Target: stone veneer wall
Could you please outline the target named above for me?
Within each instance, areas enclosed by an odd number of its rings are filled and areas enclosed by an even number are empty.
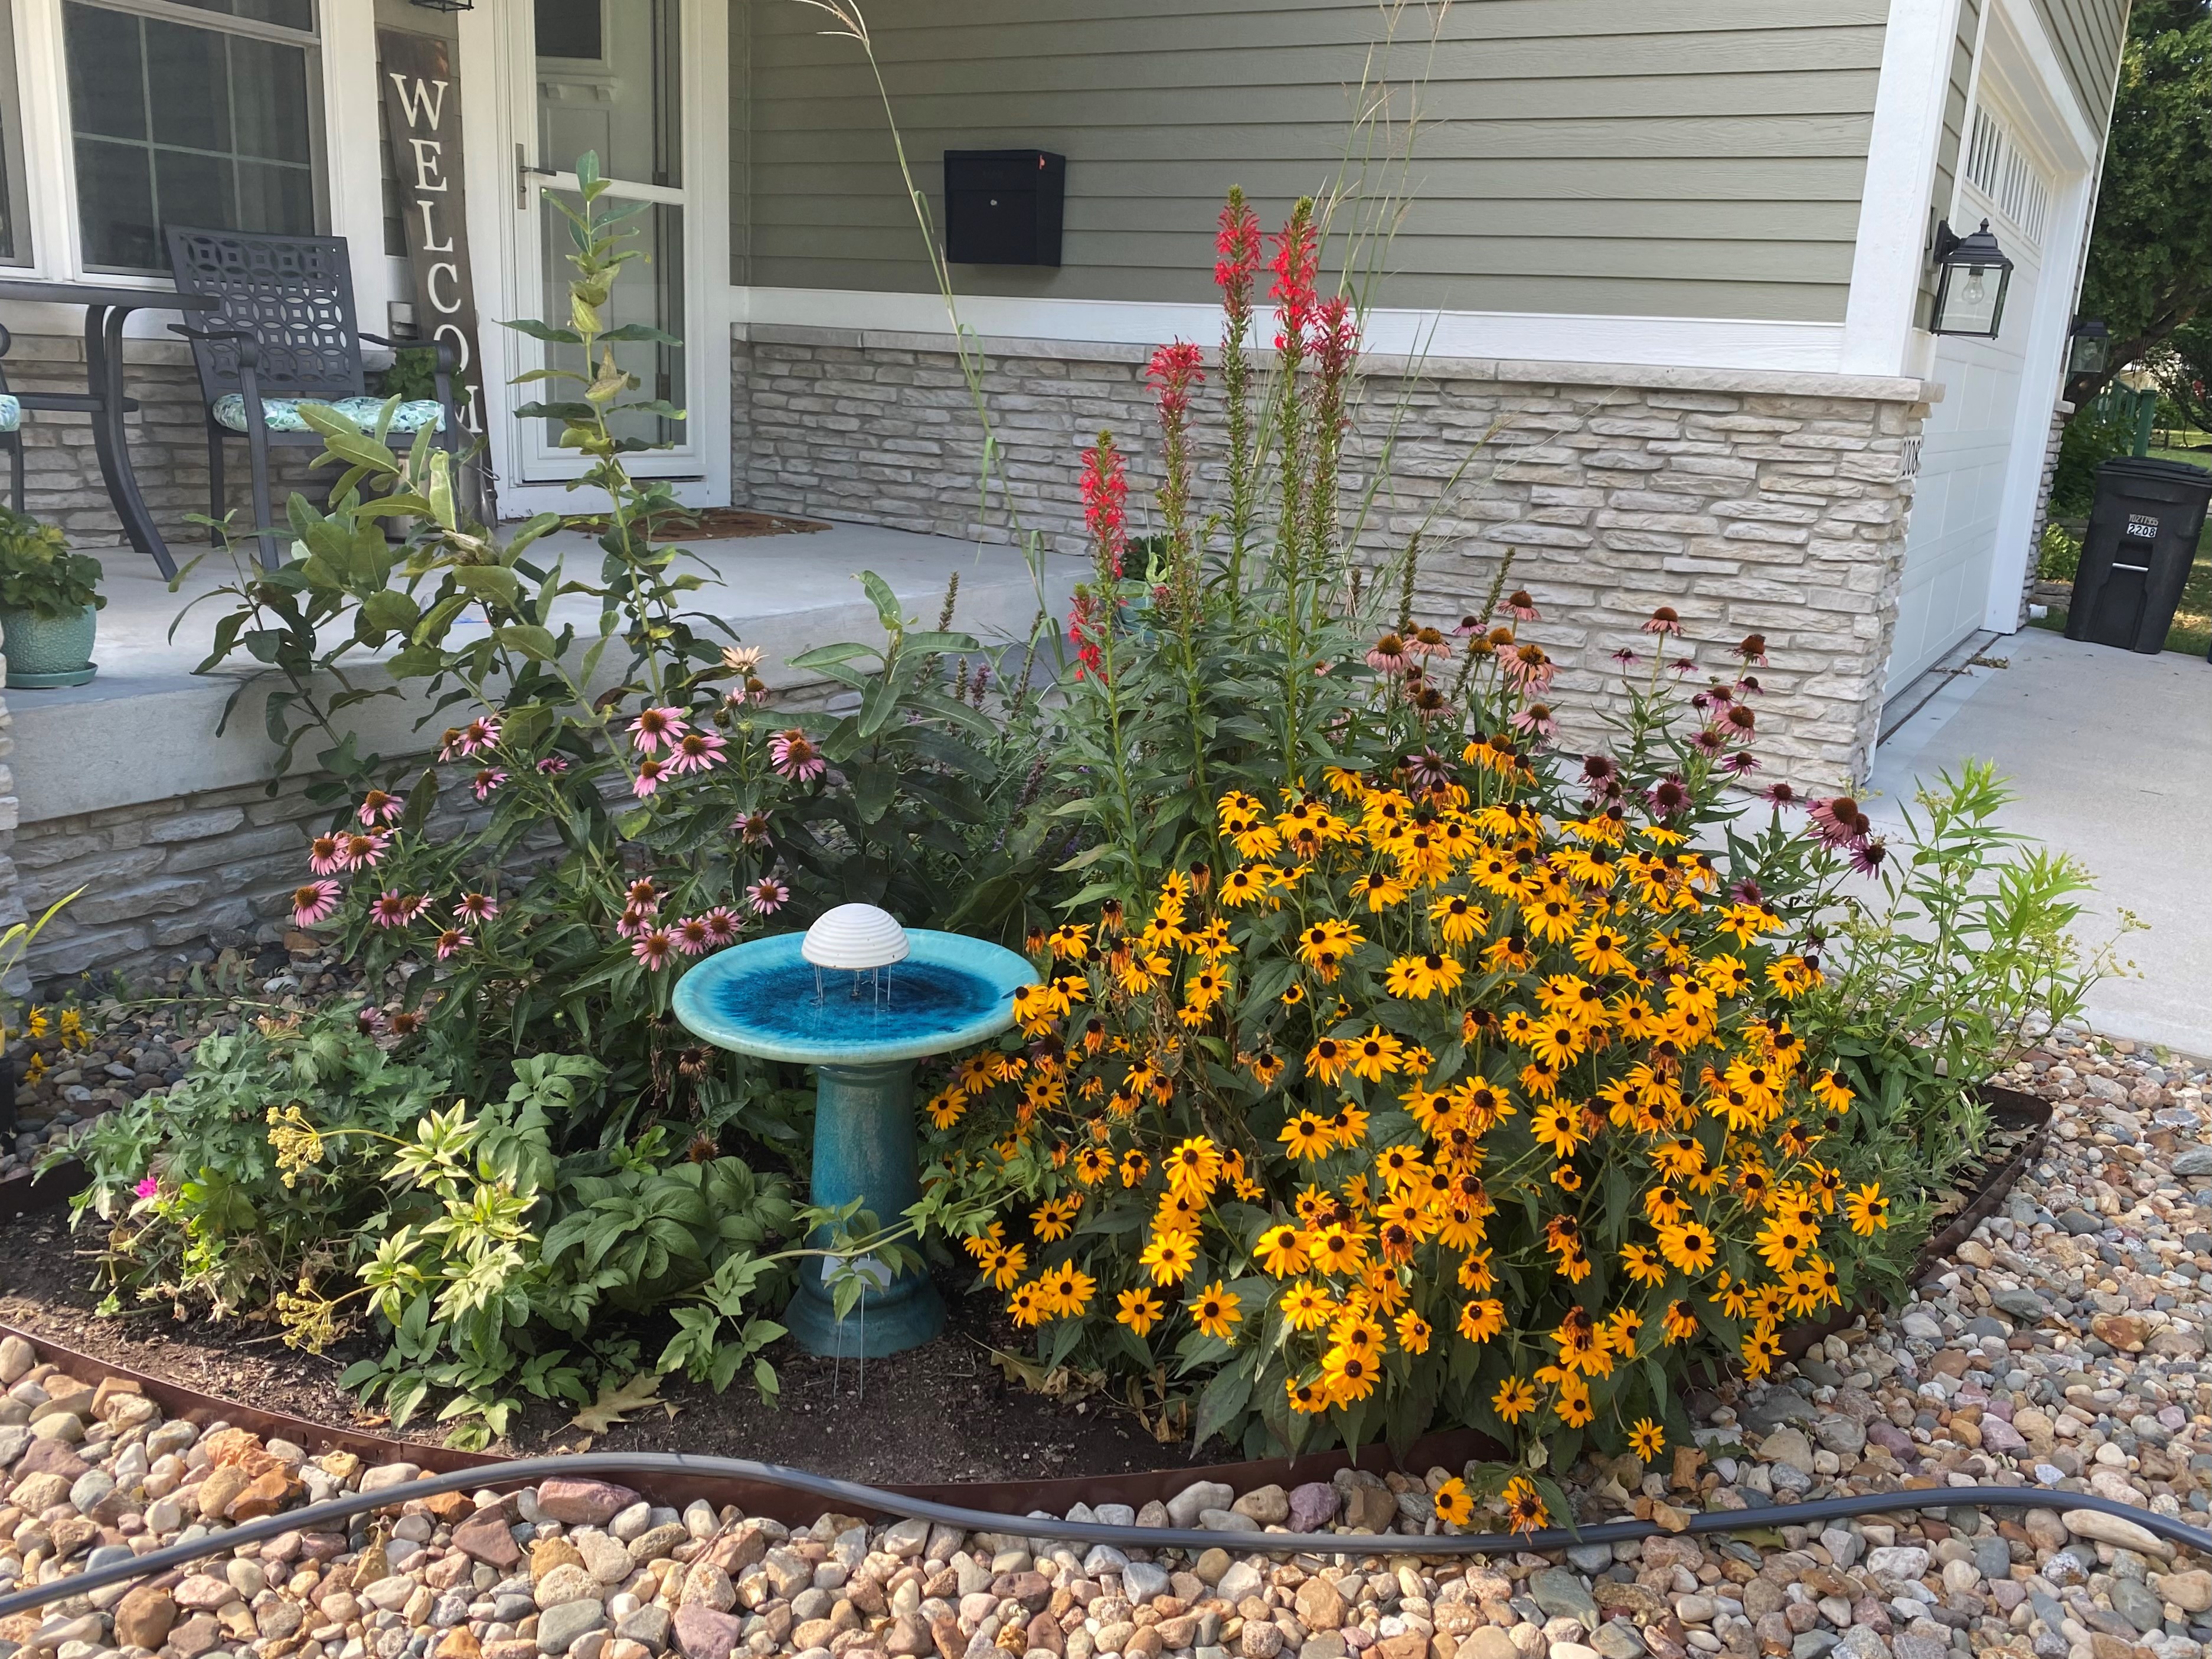
[[[181,340],[126,340],[124,351],[125,390],[141,406],[125,416],[136,478],[163,535],[180,565],[205,546],[205,531],[186,522],[187,514],[207,514],[210,506],[204,410],[189,349]],[[27,466],[27,507],[35,516],[61,527],[81,546],[115,545],[123,538],[100,477],[88,416],[26,411],[21,422]],[[83,393],[86,385],[82,337],[18,334],[0,366],[10,392]],[[316,475],[307,464],[316,451],[301,447],[272,448],[272,489],[280,517],[284,497],[302,489],[319,502],[336,472]],[[241,526],[250,521],[250,470],[246,447],[241,441],[225,447],[226,498]]]
[[[1595,734],[1597,708],[1622,705],[1612,652],[1650,645],[1638,629],[1656,605],[1674,605],[1711,666],[1747,633],[1764,632],[1771,654],[1759,752],[1771,768],[1803,786],[1833,787],[1862,778],[1871,765],[1912,492],[1905,453],[1927,413],[1919,382],[1812,375],[1490,362],[1373,362],[1347,450],[1347,501],[1364,488],[1395,433],[1359,545],[1378,558],[1421,535],[1420,611],[1447,624],[1479,604],[1507,549],[1517,550],[1512,580],[1534,595],[1545,617],[1527,630],[1562,661],[1559,699]],[[735,344],[733,367],[750,428],[735,469],[747,505],[963,537],[975,534],[981,428],[946,337],[755,325]],[[1156,431],[1142,347],[987,341],[986,395],[1022,520],[1060,551],[1079,548],[1079,456],[1101,427],[1113,428],[1133,458],[1132,530],[1142,528]],[[1218,483],[1223,445],[1218,387],[1208,386],[1195,411],[1200,470]],[[1000,509],[984,536],[1009,537]]]
[[[2031,596],[2037,583],[2042,538],[2050,520],[2050,497],[2058,462],[2064,429],[2075,405],[2062,399],[2055,406],[2039,480],[2036,509],[2032,526],[2023,578],[2017,626],[2027,626]]]

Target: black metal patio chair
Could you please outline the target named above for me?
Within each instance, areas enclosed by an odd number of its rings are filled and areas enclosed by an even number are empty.
[[[166,230],[172,270],[178,291],[213,299],[216,307],[204,323],[171,325],[191,341],[205,408],[212,519],[224,516],[224,445],[243,441],[249,455],[255,526],[264,567],[279,563],[270,478],[270,447],[321,447],[323,440],[297,412],[303,403],[325,404],[367,432],[373,432],[386,400],[368,395],[362,343],[395,347],[395,342],[359,329],[344,238],[272,234],[172,226]],[[401,403],[388,430],[394,441],[405,442],[425,426],[434,426],[439,446],[458,454],[462,430],[453,398],[453,353],[443,341],[433,343],[436,356],[435,398]]]

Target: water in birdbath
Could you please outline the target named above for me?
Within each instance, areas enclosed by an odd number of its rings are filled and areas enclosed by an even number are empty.
[[[859,971],[824,970],[795,959],[730,976],[714,985],[701,1001],[714,1013],[763,1037],[827,1048],[849,1045],[858,1055],[886,1036],[910,1042],[957,1033],[988,1015],[1005,1000],[1001,987],[963,967],[915,959],[882,969]]]

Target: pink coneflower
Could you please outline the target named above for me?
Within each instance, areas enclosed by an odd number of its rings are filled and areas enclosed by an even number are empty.
[[[1716,681],[1710,684],[1704,693],[1710,706],[1724,709],[1735,702],[1735,693],[1733,688]]]
[[[368,1004],[359,1010],[356,1016],[357,1028],[365,1034],[380,1035],[386,1029],[387,1022],[386,1013],[380,1007]]]
[[[1778,781],[1763,792],[1763,799],[1777,807],[1793,805],[1797,799],[1793,787],[1786,781]]]
[[[1471,614],[1464,615],[1452,631],[1455,635],[1464,638],[1485,631],[1485,623],[1481,619]]]
[[[636,939],[632,946],[633,956],[650,970],[658,971],[666,966],[673,945],[671,933],[665,927],[653,927]]]
[[[1661,780],[1649,793],[1647,799],[1650,809],[1655,816],[1662,819],[1674,816],[1686,808],[1691,799],[1686,785],[1680,777],[1670,775]]]
[[[1612,660],[1624,668],[1633,666],[1641,660],[1639,654],[1632,649],[1623,647],[1611,653]]]
[[[447,752],[441,753],[441,759],[451,759],[456,754],[462,757],[471,757],[496,747],[501,730],[499,721],[495,718],[480,717],[448,733]]]
[[[1417,629],[1407,643],[1407,647],[1412,653],[1436,659],[1449,659],[1453,653],[1453,648],[1446,641],[1441,631],[1432,627],[1425,626]]]
[[[1764,689],[1760,682],[1753,676],[1746,674],[1739,677],[1735,686],[1735,694],[1740,697],[1763,696]]]
[[[392,1012],[389,1018],[386,1029],[394,1038],[404,1038],[413,1035],[421,1029],[423,1017],[420,1010],[401,1009]]]
[[[615,930],[618,937],[625,939],[635,939],[644,933],[653,925],[654,919],[653,913],[633,905],[626,908],[618,919]]]
[[[1407,665],[1407,647],[1402,637],[1394,631],[1382,635],[1365,654],[1365,660],[1370,667],[1382,673],[1395,675],[1403,672]]]
[[[1619,781],[1619,769],[1617,764],[1610,757],[1601,754],[1590,754],[1584,757],[1582,769],[1583,778],[1594,792],[1603,793],[1609,788],[1617,789]]]
[[[557,755],[543,757],[536,763],[537,770],[542,775],[554,776],[563,775],[570,769],[570,763],[566,757]]]
[[[1753,878],[1745,878],[1732,884],[1727,890],[1730,901],[1735,903],[1756,906],[1764,903],[1765,896],[1761,884]]]
[[[345,870],[374,868],[389,848],[390,835],[389,831],[378,831],[370,834],[349,833],[341,837],[337,867]]]
[[[1869,836],[1854,842],[1847,851],[1848,860],[1855,871],[1863,875],[1872,875],[1878,870],[1886,855],[1886,842],[1882,838]]]
[[[372,788],[365,795],[358,809],[358,821],[363,825],[373,829],[380,824],[394,822],[404,813],[404,799],[380,789]]]
[[[423,901],[401,893],[397,890],[387,890],[371,903],[369,912],[370,919],[378,927],[388,929],[405,925],[418,913]]]
[[[1553,712],[1545,703],[1534,702],[1523,706],[1510,717],[1509,724],[1519,731],[1548,739],[1556,734],[1557,720]]]
[[[1672,606],[1659,606],[1642,626],[1642,632],[1662,636],[1680,636],[1683,631],[1679,614]]]
[[[297,887],[292,896],[295,926],[304,928],[317,925],[333,913],[342,896],[342,889],[336,881],[320,880]]]
[[[1557,666],[1540,646],[1532,642],[1519,645],[1500,659],[1508,678],[1526,693],[1540,695],[1547,690],[1557,672]]]
[[[1738,657],[1747,665],[1766,665],[1767,660],[1765,638],[1762,633],[1753,633],[1747,635],[1735,649]]]
[[[1761,763],[1748,750],[1742,750],[1722,758],[1718,769],[1732,776],[1740,777],[1759,769]]]
[[[1451,780],[1449,763],[1431,746],[1405,757],[1404,763],[1409,785],[1415,793],[1435,793],[1448,787]]]
[[[642,710],[629,727],[636,750],[647,755],[653,755],[663,743],[673,744],[688,728],[684,709],[674,707],[648,707]]]
[[[318,875],[326,875],[342,868],[350,867],[341,861],[343,849],[341,836],[325,833],[313,837],[310,845],[310,872]]]
[[[495,768],[485,768],[478,770],[474,775],[471,787],[476,799],[481,802],[487,799],[502,784],[507,781],[508,774],[504,770]]]
[[[1853,798],[1845,795],[1811,799],[1808,806],[1808,828],[1814,838],[1827,847],[1844,846],[1866,836],[1871,823]]]
[[[748,675],[742,688],[733,688],[726,696],[726,701],[733,707],[763,706],[770,700],[771,692],[768,685],[756,676]]]
[[[470,935],[458,928],[450,928],[441,932],[434,951],[438,960],[446,960],[462,950],[471,946],[475,941]]]
[[[1504,601],[1502,609],[1505,615],[1520,621],[1530,621],[1540,620],[1540,614],[1530,594],[1526,590],[1515,590]]]
[[[705,914],[702,919],[706,927],[710,944],[716,947],[734,942],[739,937],[743,925],[741,918],[726,906],[716,906]]]
[[[495,898],[481,893],[465,892],[454,908],[455,918],[465,923],[482,923],[497,915],[500,907]]]
[[[720,763],[726,740],[710,732],[691,731],[684,734],[674,744],[670,768],[674,773],[702,772]]]
[[[650,878],[641,878],[629,884],[625,895],[625,902],[629,907],[647,915],[657,913],[663,896],[655,882]]]
[[[805,782],[819,778],[826,769],[826,763],[800,728],[793,728],[777,734],[769,744],[771,766],[787,779]]]
[[[1698,672],[1698,665],[1693,659],[1684,658],[1675,659],[1668,664],[1668,670],[1680,677],[1686,677]]]
[[[1691,746],[1707,759],[1714,759],[1726,752],[1728,739],[1717,727],[1708,725],[1698,731],[1691,739]]]
[[[159,1191],[159,1182],[157,1177],[149,1172],[133,1188],[134,1196],[141,1200],[150,1199],[157,1195]]]
[[[764,916],[772,915],[789,900],[789,890],[787,885],[773,876],[764,876],[744,889],[747,903],[756,915]]]
[[[1735,704],[1729,707],[1720,723],[1732,740],[1739,743],[1749,741],[1754,734],[1756,718],[1754,712],[1747,705]]]
[[[704,916],[693,916],[678,919],[670,930],[675,947],[687,956],[702,955],[714,944]]]
[[[738,836],[746,846],[764,846],[769,840],[768,817],[766,813],[740,811],[734,816],[729,827],[732,833]]]
[[[654,756],[647,756],[639,762],[634,784],[634,793],[641,799],[653,797],[671,770],[667,763]]]

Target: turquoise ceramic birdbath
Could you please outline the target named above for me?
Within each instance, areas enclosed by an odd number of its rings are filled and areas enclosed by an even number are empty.
[[[680,980],[672,1001],[676,1018],[702,1040],[736,1052],[817,1068],[817,1097],[811,1176],[812,1202],[832,1209],[860,1198],[881,1226],[890,1227],[920,1197],[915,1147],[915,1060],[990,1039],[1013,1024],[1013,993],[1036,978],[1033,967],[1020,955],[985,941],[938,931],[902,928],[874,907],[841,906],[808,931],[750,941],[705,959]],[[783,1322],[809,1352],[842,1358],[878,1358],[924,1344],[943,1328],[943,1303],[926,1275],[865,1259],[855,1265],[869,1281],[858,1307],[843,1321],[835,1315],[827,1259],[803,1273]],[[811,1241],[826,1246],[826,1230]]]

